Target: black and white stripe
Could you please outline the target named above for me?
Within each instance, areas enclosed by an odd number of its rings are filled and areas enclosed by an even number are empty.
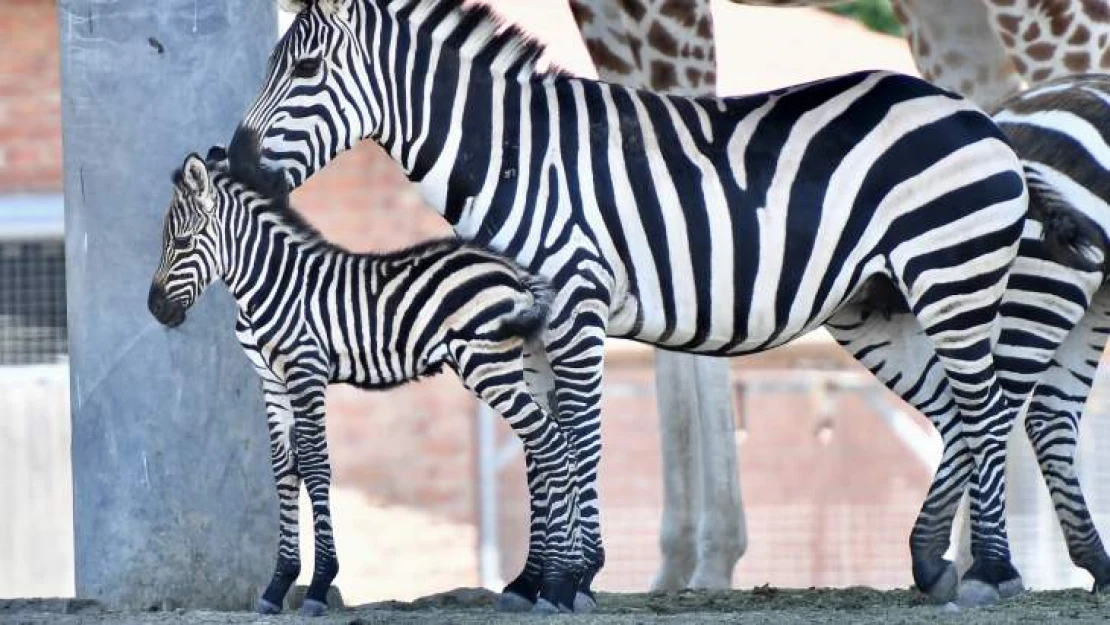
[[[238,305],[237,336],[262,381],[270,433],[271,457],[280,503],[280,540],[275,574],[259,605],[262,612],[277,612],[300,569],[298,542],[298,496],[302,479],[311,498],[315,533],[315,568],[303,611],[309,614],[322,613],[327,590],[338,571],[328,499],[330,472],[324,426],[324,393],[328,383],[345,383],[372,389],[388,388],[448,368],[455,371],[468,389],[504,416],[523,441],[534,492],[540,493],[541,511],[552,510],[544,525],[553,552],[546,557],[560,559],[573,551],[570,519],[573,450],[554,420],[530,395],[524,376],[523,351],[526,342],[541,333],[548,317],[550,293],[545,283],[502,256],[458,240],[438,240],[386,255],[353,254],[326,243],[285,204],[284,178],[257,169],[228,172],[227,165],[190,155],[175,179],[173,198],[164,225],[162,259],[152,281],[148,308],[163,324],[176,327],[207,284],[218,279],[228,286]]]
[[[459,233],[511,256],[558,288],[544,353],[530,356],[533,392],[554,388],[555,407],[577,450],[582,528],[587,561],[582,569],[563,572],[564,584],[540,586],[540,572],[551,578],[534,545],[523,572],[505,593],[571,607],[576,586],[585,596],[602,560],[595,477],[600,454],[599,401],[604,335],[626,337],[673,349],[719,355],[745,354],[777,346],[858,306],[860,294],[882,284],[908,304],[941,364],[960,411],[963,439],[976,466],[984,467],[983,516],[1002,517],[1004,444],[1015,411],[995,375],[991,346],[997,311],[1026,214],[1027,201],[1021,165],[989,118],[965,101],[914,78],[887,72],[863,72],[753,96],[722,99],[667,97],[537,69],[540,48],[492,19],[487,9],[466,9],[456,0],[330,0],[305,6],[274,52],[265,84],[232,143],[259,142],[267,163],[284,168],[296,185],[362,138],[378,141]],[[1011,570],[1004,525],[981,525],[975,554],[985,563],[1005,563],[980,574],[990,581]]]

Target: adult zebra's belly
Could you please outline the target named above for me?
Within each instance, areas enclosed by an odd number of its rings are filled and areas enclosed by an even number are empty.
[[[663,309],[648,309],[632,295],[613,306],[608,331],[609,336],[629,339],[670,350],[709,355],[732,356],[761,352],[786,343],[818,328],[851,299],[846,295],[827,301],[815,309],[801,305],[791,308],[792,314],[777,316],[773,314],[774,307],[758,306],[758,297],[752,302],[738,302],[731,323],[713,323],[714,319],[725,319],[723,315],[712,315],[695,307],[691,313],[682,317],[668,316]],[[672,311],[678,307],[667,307]]]

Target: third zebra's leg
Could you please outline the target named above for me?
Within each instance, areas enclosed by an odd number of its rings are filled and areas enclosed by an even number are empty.
[[[955,598],[959,577],[953,565],[943,557],[949,546],[952,519],[972,468],[970,457],[960,435],[961,431],[956,406],[933,346],[915,317],[900,310],[876,310],[869,301],[847,305],[829,319],[825,327],[842,346],[866,367],[887,387],[930,419],[944,441],[944,451],[930,489],[910,536],[913,577],[918,588],[938,601],[945,602]]]
[[[1103,288],[1096,293],[1085,315],[1058,350],[1054,360],[1035,388],[1025,421],[1025,429],[1037,457],[1040,469],[1050,493],[1071,559],[1078,566],[1088,571],[1094,579],[1093,591],[1110,590],[1110,560],[1090,513],[1075,468],[1079,423],[1110,329],[1110,288]]]

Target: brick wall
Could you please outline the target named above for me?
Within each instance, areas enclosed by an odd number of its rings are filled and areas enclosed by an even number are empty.
[[[58,191],[61,186],[61,151],[58,36],[55,21],[54,3],[47,0],[4,0],[0,14],[0,97],[0,193]]]

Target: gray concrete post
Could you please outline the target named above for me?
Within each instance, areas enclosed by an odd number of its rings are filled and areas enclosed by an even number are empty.
[[[278,508],[268,462],[268,443],[260,387],[233,336],[233,304],[220,285],[213,286],[179,330],[166,331],[147,313],[146,294],[159,256],[161,221],[170,197],[171,174],[190,150],[203,154],[212,142],[227,142],[262,78],[267,55],[276,39],[275,2],[258,0],[60,0],[58,4],[61,48],[72,417],[76,595],[127,608],[169,606],[238,609],[251,607],[271,573],[276,556]]]

